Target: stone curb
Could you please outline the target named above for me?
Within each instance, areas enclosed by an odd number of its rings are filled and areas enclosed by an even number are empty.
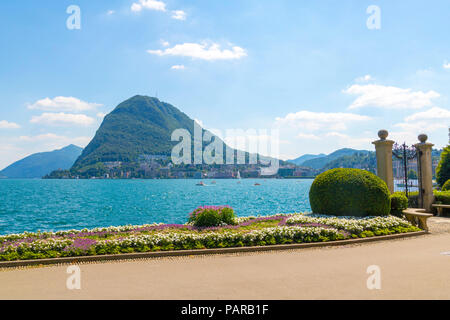
[[[193,256],[221,254],[227,254],[251,252],[278,251],[285,250],[324,247],[330,247],[380,241],[418,236],[428,234],[426,231],[419,231],[408,233],[372,237],[368,238],[363,238],[324,242],[277,245],[254,247],[220,248],[216,249],[185,250],[173,251],[165,251],[141,253],[136,253],[112,255],[105,255],[46,259],[0,262],[0,269],[7,268],[12,268],[36,266],[43,266],[65,264],[74,264],[90,262],[113,261],[122,261],[138,259],[144,259],[168,257]]]

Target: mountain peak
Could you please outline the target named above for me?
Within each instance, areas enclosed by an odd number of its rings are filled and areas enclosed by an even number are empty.
[[[125,105],[126,106],[131,104],[140,103],[153,106],[158,105],[162,103],[158,98],[149,96],[141,95],[136,95],[120,103],[118,107],[121,106]]]
[[[172,133],[177,129],[184,128],[193,134],[194,121],[185,114],[175,107],[167,103],[161,102],[158,98],[140,95],[136,95],[121,103],[109,114],[105,117],[103,122],[93,139],[85,149],[80,157],[74,165],[74,169],[78,170],[84,167],[89,167],[98,163],[119,161],[122,162],[135,162],[139,156],[144,154],[151,155],[171,155],[172,148],[177,144],[171,140]]]
[[[81,148],[72,144],[61,149],[48,152],[44,152],[33,154],[10,165],[0,172],[0,176],[3,176],[11,178],[40,178],[53,171],[59,169],[69,169],[82,152],[82,148]]]
[[[127,101],[144,100],[154,100],[158,102],[160,102],[160,100],[158,98],[150,96],[144,95],[136,95],[132,97],[126,100],[125,99],[125,103]]]
[[[67,146],[60,149],[58,150],[80,150],[84,149],[80,147],[73,144],[71,144]]]

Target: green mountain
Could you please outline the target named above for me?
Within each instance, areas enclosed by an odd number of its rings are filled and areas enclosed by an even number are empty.
[[[350,155],[345,155],[331,161],[324,166],[321,170],[325,171],[336,168],[351,168],[362,169],[370,171],[375,173],[377,167],[376,152],[368,152],[364,151],[362,152],[357,152]]]
[[[62,170],[69,169],[80,155],[83,149],[74,145],[70,145],[62,149],[49,152],[37,153],[29,156],[12,164],[0,172],[0,175],[8,178],[40,178],[55,170],[62,169]]]
[[[105,117],[95,136],[69,171],[54,172],[46,178],[92,178],[96,177],[111,178],[147,178],[176,177],[193,177],[197,173],[210,173],[215,172],[217,177],[224,176],[236,176],[238,170],[257,170],[257,165],[240,165],[233,168],[226,165],[172,165],[171,160],[172,149],[180,142],[171,140],[172,134],[176,129],[186,129],[191,135],[191,152],[194,152],[193,142],[194,136],[194,121],[175,107],[156,98],[144,96],[135,96],[118,105],[112,112]],[[224,155],[236,151],[222,142],[224,147],[222,151]],[[203,145],[204,150],[210,143],[206,141]],[[249,154],[245,153],[246,162],[248,164]],[[214,140],[221,140],[214,136]]]
[[[323,157],[319,157],[303,162],[302,166],[307,167],[309,167],[320,170],[324,168],[326,165],[332,161],[344,156],[351,156],[358,153],[359,154],[367,154],[370,152],[366,150],[358,150],[346,148],[344,148],[336,151],[328,155]]]
[[[326,157],[326,155],[324,154],[314,155],[310,154],[306,154],[304,155],[299,157],[295,159],[287,161],[293,163],[299,166],[302,166],[306,161],[319,158]]]
[[[81,172],[91,166],[105,162],[132,162],[136,161],[140,155],[161,155],[170,156],[173,148],[178,142],[171,142],[171,136],[173,131],[180,128],[187,129],[193,136],[194,121],[187,116],[172,105],[159,101],[158,99],[145,96],[135,96],[118,105],[113,111],[104,118],[104,120],[93,139],[83,151],[81,155],[74,164],[73,169]]]

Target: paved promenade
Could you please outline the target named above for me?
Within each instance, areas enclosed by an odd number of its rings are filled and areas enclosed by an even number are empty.
[[[67,290],[67,266],[62,266],[0,271],[0,299],[450,299],[450,218],[432,218],[430,225],[431,234],[419,237],[339,247],[332,247],[271,252],[145,260],[122,262],[81,264],[81,290]],[[368,290],[366,283],[368,276],[366,269],[372,265],[380,266],[381,273],[381,290]]]

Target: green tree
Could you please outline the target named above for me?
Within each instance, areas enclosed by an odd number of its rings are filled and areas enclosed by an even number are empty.
[[[450,191],[450,179],[446,181],[442,187],[442,189],[440,190],[445,191]]]
[[[440,161],[436,170],[437,183],[438,183],[441,188],[444,185],[446,181],[450,179],[450,145],[448,145],[448,146],[444,148],[443,152],[442,152]]]
[[[408,179],[414,180],[418,178],[417,175],[416,171],[411,169],[408,172]]]

